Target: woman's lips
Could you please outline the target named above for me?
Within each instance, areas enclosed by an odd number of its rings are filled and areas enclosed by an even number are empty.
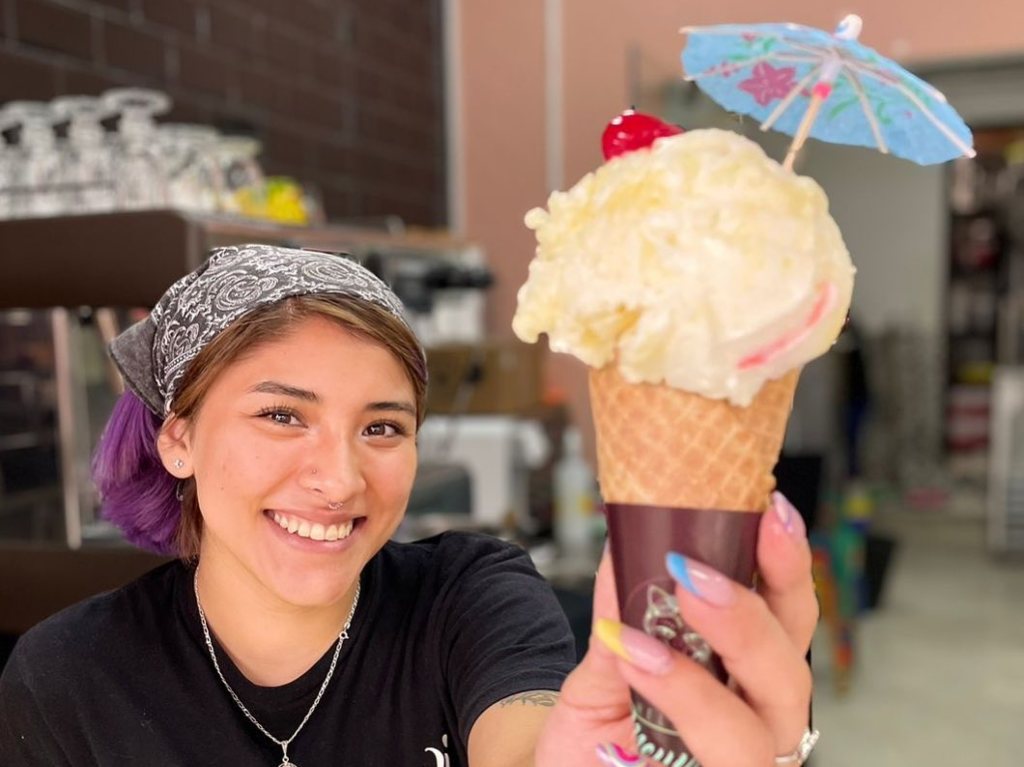
[[[358,533],[365,518],[355,517],[342,521],[327,523],[315,522],[296,514],[274,510],[265,510],[264,515],[276,529],[276,533],[293,544],[316,550],[337,550],[346,546]]]
[[[281,528],[292,534],[318,541],[332,541],[347,538],[353,529],[353,519],[337,523],[324,524],[319,522],[311,522],[304,518],[285,512],[271,511],[270,516]]]

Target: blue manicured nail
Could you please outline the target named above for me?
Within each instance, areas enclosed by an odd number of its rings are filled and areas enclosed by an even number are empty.
[[[666,557],[666,567],[670,575],[691,594],[712,605],[723,607],[733,604],[736,599],[735,584],[720,573],[705,565],[675,552],[670,552]]]

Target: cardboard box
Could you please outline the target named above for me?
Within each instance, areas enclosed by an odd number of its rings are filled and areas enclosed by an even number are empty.
[[[491,340],[472,345],[465,344],[436,346],[427,350],[429,382],[427,414],[523,414],[535,409],[542,401],[542,349],[540,344],[527,344],[513,340]]]

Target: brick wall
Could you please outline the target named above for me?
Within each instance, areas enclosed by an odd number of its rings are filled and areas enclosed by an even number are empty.
[[[16,99],[47,99],[60,94],[96,94],[109,87],[131,85],[157,87],[169,93],[176,105],[162,120],[211,123],[223,130],[252,132],[264,141],[264,166],[270,171],[313,181],[320,188],[330,217],[372,217],[395,214],[414,224],[442,224],[446,220],[440,0],[0,0],[0,102]]]

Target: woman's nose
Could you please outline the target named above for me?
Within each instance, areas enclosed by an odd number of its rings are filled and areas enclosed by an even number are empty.
[[[324,435],[312,450],[304,472],[304,485],[322,496],[326,503],[343,502],[366,489],[366,482],[357,445],[335,435]]]

